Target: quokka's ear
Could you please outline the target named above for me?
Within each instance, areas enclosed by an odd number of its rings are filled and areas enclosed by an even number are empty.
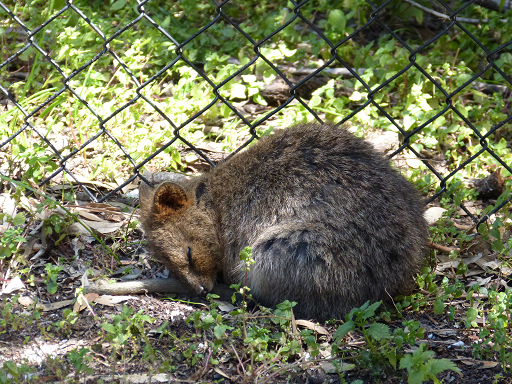
[[[196,201],[198,205],[202,196],[205,194],[206,190],[206,184],[203,182],[202,182],[198,184],[196,188]]]
[[[139,188],[139,200],[141,211],[144,212],[148,211],[151,209],[153,202],[154,192],[154,188],[147,184],[142,180],[141,180]]]
[[[154,205],[153,208],[156,213],[163,216],[172,215],[177,211],[190,205],[191,201],[187,197],[186,192],[180,185],[170,182],[166,182],[158,186],[155,192],[153,201]]]

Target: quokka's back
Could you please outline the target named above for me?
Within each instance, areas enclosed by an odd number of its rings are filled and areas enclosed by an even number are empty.
[[[264,305],[273,306],[285,300],[297,301],[296,316],[318,319],[341,318],[352,308],[369,300],[377,301],[411,290],[414,276],[421,266],[427,231],[421,199],[410,183],[391,167],[388,160],[376,152],[370,144],[342,129],[328,125],[308,124],[276,132],[218,166],[209,173],[180,183],[164,183],[155,190],[141,191],[142,220],[152,249],[169,270],[195,293],[205,292],[211,289],[220,271],[226,283],[244,282],[245,272],[239,257],[240,250],[251,245],[255,263],[247,274],[247,283],[254,298]]]

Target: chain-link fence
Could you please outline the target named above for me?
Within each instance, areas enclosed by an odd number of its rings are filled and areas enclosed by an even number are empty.
[[[512,43],[507,17],[484,20],[470,15],[482,8],[473,1],[459,3],[457,9],[440,0],[430,2],[428,7],[413,1],[387,1],[380,3],[354,1],[352,11],[319,1],[287,2],[262,7],[271,9],[286,8],[286,14],[275,27],[251,24],[243,17],[263,12],[258,5],[240,12],[251,2],[182,1],[171,6],[184,6],[181,11],[166,12],[166,3],[148,1],[134,3],[114,2],[110,8],[131,7],[131,11],[116,21],[113,33],[106,35],[103,27],[92,21],[91,7],[75,2],[52,2],[43,23],[32,25],[28,8],[16,3],[0,3],[2,45],[6,46],[0,65],[3,124],[0,129],[0,173],[16,180],[24,174],[40,186],[62,181],[64,175],[93,201],[100,202],[121,191],[141,175],[141,169],[166,153],[180,164],[183,154],[174,150],[181,143],[209,165],[215,164],[209,153],[193,142],[191,127],[215,116],[224,117],[244,133],[236,143],[238,152],[257,137],[259,130],[291,110],[302,118],[308,115],[321,122],[326,119],[342,124],[369,110],[386,121],[388,129],[400,133],[402,141],[389,155],[394,156],[406,150],[423,162],[438,188],[430,196],[429,202],[445,192],[450,181],[484,154],[497,166],[512,172],[507,156],[495,149],[496,135],[510,129],[512,77],[509,71]],[[122,162],[123,172],[132,174],[107,191],[93,185],[75,173],[73,160],[84,157],[99,140],[108,141],[112,152]],[[148,156],[141,157],[130,134],[120,135],[116,130],[127,118],[140,112],[133,107],[152,109],[166,135],[160,137],[161,145]],[[439,169],[435,159],[424,155],[430,127],[436,126],[447,135],[458,135],[457,140],[468,140],[467,132],[480,143],[471,152],[458,147],[459,157],[451,168]],[[175,98],[188,81],[209,88],[208,97],[193,110],[187,109],[186,100],[182,106],[187,115],[171,114],[164,103]],[[464,95],[471,91],[473,104],[476,93],[491,100],[500,115],[484,125],[470,117],[464,107]],[[209,61],[201,58],[204,41],[213,40],[212,49],[240,42],[242,55],[216,58],[220,62],[231,64],[230,69],[212,74]],[[392,98],[416,97],[418,83],[429,85],[438,102],[426,101],[420,115],[414,116],[415,109],[394,114]],[[149,31],[157,33],[161,50],[149,49],[137,67],[131,36],[143,37]],[[429,62],[431,48],[442,42],[458,44],[463,37],[465,46],[451,48],[452,54],[443,62]],[[90,98],[85,91],[94,80],[91,74],[108,60],[105,70],[113,74]],[[476,69],[455,78],[455,62],[468,50],[472,51]],[[80,33],[94,40],[98,49],[92,57],[80,62]],[[131,96],[105,100],[104,95],[115,79],[131,92]],[[47,119],[58,109],[70,126],[56,134]],[[44,82],[30,92],[27,87],[9,88],[19,80],[29,83],[37,78],[37,68],[45,68]],[[321,59],[286,62],[286,58],[295,56],[290,44],[312,51],[310,55]],[[336,99],[344,100],[343,112],[349,104],[351,112],[337,115],[321,109],[326,99],[335,111]],[[353,89],[337,89],[329,100],[329,87],[337,84],[338,79],[350,79]],[[196,18],[205,23],[191,34],[179,21],[187,22]],[[75,127],[79,115],[87,115],[87,135]],[[483,217],[474,217],[475,222],[484,220],[510,202],[508,197]],[[69,34],[69,40],[56,51],[46,39],[62,39]],[[147,109],[135,117],[137,128],[148,120]],[[14,168],[9,162],[16,157],[26,159],[24,167]],[[26,140],[32,138],[24,153],[13,143]],[[155,87],[165,88],[168,83],[173,92],[154,95]],[[247,75],[261,82],[259,87],[251,88]],[[358,67],[347,61],[346,56],[359,57]],[[448,129],[448,118],[464,130]],[[404,5],[404,25],[396,24]],[[71,60],[81,64],[71,70],[67,64]],[[406,24],[411,17],[417,20],[412,28]],[[39,156],[39,160],[28,160],[27,153]],[[266,35],[255,38],[259,26]],[[390,67],[404,58],[406,65]],[[378,71],[388,71],[384,77],[375,76]],[[290,52],[280,48],[284,39]],[[260,101],[250,104],[255,108],[247,108],[247,100]],[[214,35],[221,29],[222,42]],[[66,144],[60,144],[63,135],[68,137]],[[436,67],[445,69],[441,78]],[[57,30],[64,19],[66,27]],[[415,76],[421,80],[408,83]],[[384,39],[391,45],[381,46]],[[371,68],[375,59],[380,64]]]

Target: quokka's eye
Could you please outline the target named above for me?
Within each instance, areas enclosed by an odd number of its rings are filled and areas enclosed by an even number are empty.
[[[189,246],[187,249],[187,255],[189,264],[192,264],[192,258],[191,249]]]

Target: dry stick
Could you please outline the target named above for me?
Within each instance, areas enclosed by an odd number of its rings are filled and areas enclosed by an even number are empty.
[[[457,58],[460,50],[460,48],[457,48],[457,50],[453,60],[452,67],[452,75],[455,71],[454,70],[456,63]],[[449,84],[448,88],[450,91],[451,93],[452,89],[451,87],[454,76],[450,75]]]
[[[429,8],[423,6],[411,0],[405,0],[405,1],[413,6],[433,15],[446,19],[450,19],[450,16],[433,10]],[[465,23],[475,24],[486,23],[490,20],[486,19],[473,19],[467,18],[457,17],[457,21]],[[508,23],[509,19],[499,19],[500,21],[504,23]]]
[[[460,251],[460,248],[454,247],[450,247],[444,246],[433,242],[428,244],[429,247],[435,250],[437,250],[445,253],[449,253],[453,251]]]
[[[96,293],[102,295],[123,295],[134,294],[157,293],[169,293],[186,294],[191,292],[178,280],[172,277],[170,278],[156,278],[138,281],[120,282],[112,284],[100,285],[94,285],[83,288],[86,293]],[[211,293],[218,295],[222,301],[230,301],[230,300],[234,292],[236,291],[223,284],[216,284],[212,289]]]
[[[87,299],[82,293],[79,297],[81,297],[81,298],[86,305],[93,317],[93,319],[96,319],[97,326],[100,328],[101,328],[101,323],[99,319],[100,318],[96,318],[96,315],[91,305]]]
[[[246,377],[246,373],[245,368],[242,361],[239,356],[235,348],[234,348],[232,344],[231,346],[236,356],[239,363],[239,367],[240,365],[243,371],[244,377]],[[237,371],[240,376],[240,372],[237,365]]]
[[[269,366],[273,363],[277,362],[279,359],[285,357],[280,355],[280,353],[282,349],[282,347],[280,347],[276,354],[276,356],[269,361],[268,361],[258,368],[255,373],[256,375],[255,380],[255,384],[258,382],[258,378],[266,371],[272,367]]]
[[[204,368],[201,374],[200,373],[200,378],[206,374],[209,365],[209,361],[212,355],[212,348],[209,348],[208,356],[207,357]]]
[[[76,125],[74,121],[73,116],[71,109],[71,105],[69,95],[72,92],[68,90],[68,105],[69,123],[69,127],[71,131],[73,139],[73,140],[77,146],[77,148],[81,148],[81,143],[79,142],[77,137],[75,133],[76,127]],[[84,158],[85,156],[85,150],[84,152]]]
[[[393,297],[392,296],[387,290],[387,288],[385,288],[385,291],[387,295],[390,299],[397,312],[401,315],[402,315],[402,311],[398,310],[398,309],[395,302]]]

